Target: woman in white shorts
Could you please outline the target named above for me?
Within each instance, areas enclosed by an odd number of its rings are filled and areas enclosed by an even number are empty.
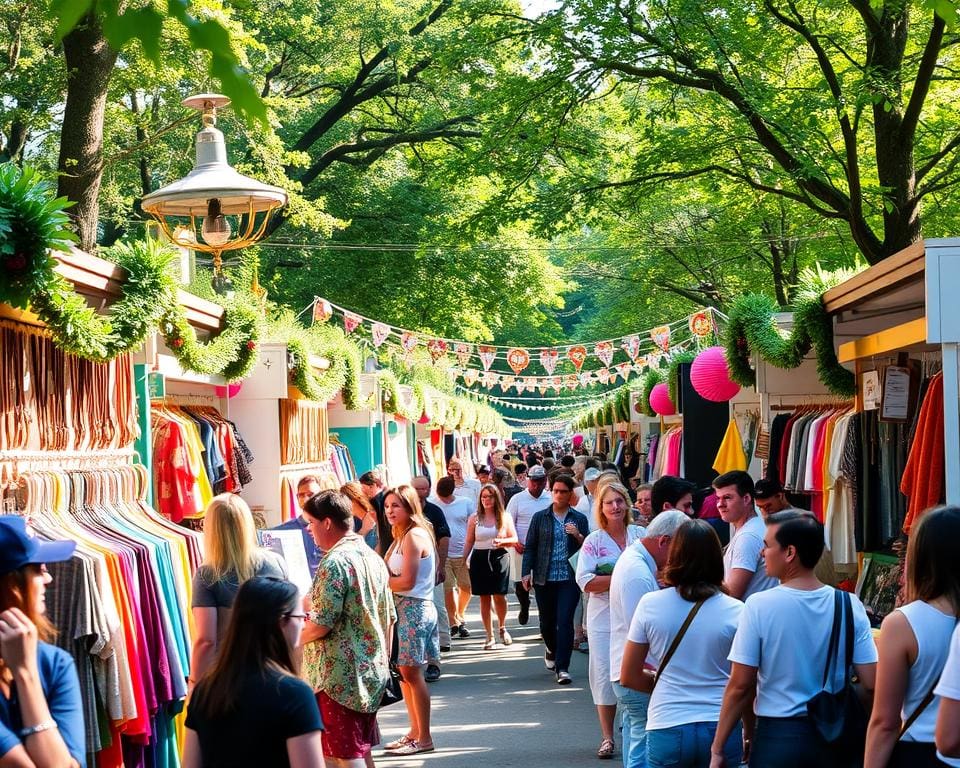
[[[590,596],[587,605],[587,633],[590,638],[589,679],[593,701],[597,707],[602,739],[596,755],[602,759],[611,759],[614,754],[613,728],[616,713],[617,699],[611,684],[609,651],[610,631],[609,586],[613,566],[626,548],[643,537],[644,529],[631,523],[631,504],[627,490],[620,483],[607,483],[602,489],[595,500],[593,512],[598,528],[586,537],[579,553],[576,571],[577,585]]]

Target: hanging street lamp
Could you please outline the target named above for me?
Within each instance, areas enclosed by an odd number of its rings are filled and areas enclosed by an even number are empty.
[[[203,127],[196,135],[196,159],[194,168],[184,177],[142,198],[142,208],[157,221],[164,234],[175,244],[211,255],[214,272],[213,286],[219,293],[232,289],[232,284],[222,271],[222,253],[251,246],[263,237],[272,213],[287,203],[287,193],[281,188],[265,184],[241,174],[229,165],[223,133],[216,127],[216,110],[231,103],[227,97],[217,94],[200,94],[183,100],[182,105],[201,111]]]

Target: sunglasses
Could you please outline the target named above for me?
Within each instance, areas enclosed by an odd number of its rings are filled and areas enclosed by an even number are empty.
[[[282,614],[284,618],[293,619],[299,619],[305,621],[308,617],[308,615],[304,613],[294,613],[286,613]]]

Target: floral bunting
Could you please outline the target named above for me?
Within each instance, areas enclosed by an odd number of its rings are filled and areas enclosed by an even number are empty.
[[[669,326],[664,325],[653,329],[650,333],[650,338],[658,348],[664,352],[668,351],[670,347],[671,330]]]
[[[480,345],[478,348],[479,356],[483,365],[485,370],[489,370],[496,356],[496,349],[493,347],[485,345]]]
[[[630,373],[635,367],[629,363],[624,362],[617,365],[614,370],[623,380],[625,382],[628,380]]]
[[[632,335],[623,339],[621,346],[631,360],[636,360],[640,351],[640,339],[638,335]]]
[[[605,385],[609,383],[610,379],[610,370],[607,368],[602,368],[597,371],[596,374],[599,383]]]
[[[469,363],[473,353],[473,349],[472,345],[464,342],[457,342],[455,345],[455,353],[460,365],[466,367]]]
[[[579,373],[587,357],[587,351],[585,347],[581,345],[577,345],[569,348],[567,354],[568,357]]]
[[[579,386],[579,380],[576,374],[568,374],[565,378],[565,385],[567,389],[574,390]]]
[[[362,318],[358,315],[354,313],[345,311],[343,314],[343,321],[344,329],[347,335],[351,334],[362,322]]]
[[[374,323],[371,327],[372,340],[375,348],[379,348],[387,339],[391,333],[391,327],[381,323]]]
[[[691,334],[700,338],[704,338],[710,335],[713,330],[713,324],[709,310],[704,310],[695,313],[689,317],[688,326]]]
[[[481,382],[483,386],[489,389],[494,387],[499,380],[499,376],[496,374],[489,371],[484,371],[481,377]]]
[[[540,352],[539,359],[542,366],[548,375],[552,375],[558,362],[559,355],[557,349],[545,349]]]
[[[605,367],[609,367],[612,362],[614,351],[612,343],[608,341],[604,341],[596,344],[594,349],[594,353],[601,361]]]
[[[519,375],[529,364],[530,358],[529,354],[526,350],[519,348],[513,348],[508,351],[507,356],[507,361],[514,373]]]
[[[471,387],[478,381],[479,371],[475,369],[466,369],[463,373],[462,377],[465,383],[469,387]]]
[[[588,371],[586,372],[581,372],[579,375],[579,382],[582,387],[586,387],[590,385],[593,381],[593,374]]]
[[[401,336],[401,345],[404,351],[409,355],[417,346],[419,342],[418,337],[414,334],[410,332],[404,332]]]
[[[515,384],[517,380],[515,376],[501,375],[499,378],[500,387],[503,392],[507,392],[507,390]]]
[[[446,342],[441,339],[430,339],[427,344],[427,348],[434,363],[435,363],[441,358],[446,355],[448,347]]]
[[[561,392],[563,387],[563,380],[561,376],[553,376],[550,380],[550,384],[551,388],[557,392]]]
[[[329,301],[321,298],[316,298],[314,302],[312,317],[314,323],[325,323],[333,316],[333,308]]]

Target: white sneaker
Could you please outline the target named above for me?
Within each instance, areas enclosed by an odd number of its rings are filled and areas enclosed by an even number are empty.
[[[555,669],[555,661],[550,658],[550,652],[545,652],[544,658],[544,662],[547,669],[551,671]]]
[[[568,672],[564,671],[557,672],[557,683],[560,685],[568,685],[572,683],[572,679]]]

